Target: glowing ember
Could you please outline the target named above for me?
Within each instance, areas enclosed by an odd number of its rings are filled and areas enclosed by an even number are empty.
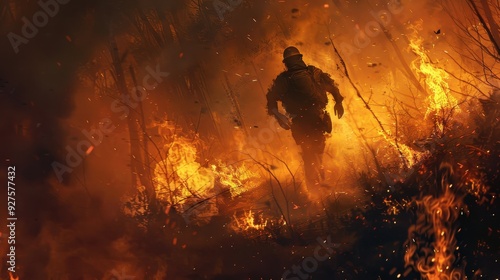
[[[474,196],[477,200],[478,204],[481,204],[488,201],[488,197],[487,194],[489,194],[490,187],[484,183],[485,179],[479,178],[469,178],[467,182],[466,183],[466,188],[467,192]]]
[[[90,147],[86,150],[85,154],[88,155],[94,150],[94,146],[90,145],[92,146],[88,146]]]
[[[389,215],[397,215],[402,209],[406,209],[408,205],[408,201],[404,199],[403,198],[401,203],[397,202],[399,201],[393,200],[389,197],[390,198],[384,198],[383,202],[387,207],[386,213]]]

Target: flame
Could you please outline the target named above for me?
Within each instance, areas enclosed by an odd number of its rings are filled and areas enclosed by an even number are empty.
[[[248,231],[252,230],[261,231],[265,229],[268,224],[268,219],[264,219],[263,217],[263,213],[258,214],[258,215],[251,211],[250,209],[249,211],[245,211],[241,217],[237,217],[236,214],[233,217],[233,229],[238,232],[241,231]]]
[[[428,106],[425,115],[426,119],[430,114],[434,114],[436,127],[442,132],[444,131],[446,118],[451,117],[451,112],[459,110],[458,103],[456,99],[450,94],[450,87],[447,81],[450,75],[443,69],[435,67],[426,53],[426,51],[423,46],[423,39],[418,34],[418,30],[422,30],[422,20],[421,20],[411,27],[414,31],[410,39],[410,48],[418,57],[410,64],[416,73],[420,74],[425,78],[425,82],[431,94],[427,99]]]
[[[195,138],[189,138],[180,134],[180,129],[170,122],[158,123],[157,125],[159,133],[167,143],[162,147],[165,153],[164,157],[157,161],[154,171],[154,178],[153,180],[157,198],[160,201],[164,202],[168,205],[175,206],[178,211],[183,214],[185,219],[203,223],[210,221],[211,217],[218,214],[218,209],[214,199],[216,195],[216,191],[214,187],[215,177],[210,168],[203,166],[198,161],[199,156],[198,147],[203,145]]]
[[[10,280],[19,280],[20,279],[19,276],[14,276],[14,274],[13,273],[9,271],[9,276]]]
[[[244,163],[238,166],[232,165],[229,166],[224,164],[219,160],[217,165],[211,165],[213,173],[217,176],[221,184],[228,187],[232,197],[234,197],[254,188],[260,182],[258,173],[256,171],[252,170]]]
[[[455,224],[460,214],[460,210],[465,207],[462,201],[462,197],[455,194],[454,187],[445,180],[442,185],[442,194],[436,197],[431,195],[426,196],[416,202],[418,208],[416,224],[411,226],[408,231],[407,249],[404,256],[405,264],[414,268],[420,273],[423,279],[436,280],[463,279],[463,271],[462,267],[455,267],[452,265],[456,262],[455,251],[457,249],[455,236],[456,230]]]
[[[165,150],[167,150],[167,157],[158,163],[154,171],[156,184],[156,191],[159,199],[168,201],[173,205],[181,205],[185,203],[187,198],[192,197],[205,198],[213,192],[214,188],[214,176],[210,169],[202,166],[197,161],[198,154],[195,145],[191,140],[181,136],[176,138],[170,143],[165,145]]]
[[[182,136],[174,124],[166,122],[158,124],[159,133],[165,140],[164,150],[166,155],[162,160],[158,161],[154,170],[154,180],[157,199],[175,207],[183,213],[208,221],[211,217],[218,214],[218,208],[213,198],[228,190],[232,198],[256,187],[261,181],[258,172],[243,162],[227,165],[218,160],[209,166],[204,166],[199,162],[200,154],[204,146],[202,142],[195,137]]]
[[[277,230],[279,233],[287,224],[285,219],[281,216],[279,219],[275,218],[265,218],[263,213],[261,212],[257,214],[251,210],[247,211],[244,211],[242,215],[238,215],[234,214],[231,222],[230,227],[234,232],[245,235],[245,236],[254,238],[257,237],[271,237],[276,234]]]
[[[412,166],[422,157],[423,153],[415,151],[408,146],[402,143],[397,143],[396,140],[391,138],[390,136],[385,133],[380,132],[380,135],[382,135],[386,141],[398,151],[403,161],[403,167],[410,167]]]

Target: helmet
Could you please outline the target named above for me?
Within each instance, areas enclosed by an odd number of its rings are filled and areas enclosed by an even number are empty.
[[[296,47],[290,46],[286,48],[283,53],[283,62],[288,58],[294,56],[300,55],[302,58],[302,55]]]

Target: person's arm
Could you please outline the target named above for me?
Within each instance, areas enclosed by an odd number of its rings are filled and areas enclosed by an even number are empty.
[[[282,78],[281,80],[279,75],[275,81],[274,79],[272,86],[268,91],[266,95],[267,101],[267,113],[272,116],[276,118],[281,127],[285,129],[290,129],[290,121],[287,116],[279,112],[278,107],[278,101],[281,101],[280,97],[284,90],[286,90],[283,83]]]
[[[280,100],[277,88],[278,87],[276,84],[276,80],[274,80],[272,85],[270,89],[268,91],[266,95],[267,101],[267,113],[272,116],[274,116],[277,111],[278,113],[278,103],[276,103]]]
[[[330,76],[329,74],[322,72],[321,71],[320,78],[320,82],[324,89],[332,95],[335,101],[334,111],[335,115],[337,115],[339,119],[343,116],[344,112],[344,108],[343,107],[342,102],[344,98],[340,93],[340,92],[335,82]]]
[[[320,77],[322,86],[323,86],[326,91],[331,93],[336,103],[340,103],[343,101],[344,97],[341,95],[339,90],[335,82],[330,76],[329,74],[322,72]]]

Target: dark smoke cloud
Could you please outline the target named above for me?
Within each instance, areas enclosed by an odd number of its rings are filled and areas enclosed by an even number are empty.
[[[23,279],[45,279],[49,274],[47,265],[59,254],[64,258],[69,253],[68,260],[56,274],[65,275],[76,267],[75,275],[84,275],[91,272],[82,271],[82,259],[89,259],[92,254],[101,250],[107,242],[119,235],[117,225],[112,232],[105,225],[109,225],[109,220],[89,218],[101,216],[102,202],[96,197],[90,198],[82,188],[69,184],[69,189],[55,182],[51,163],[56,160],[64,163],[66,141],[68,132],[62,122],[70,116],[77,105],[74,96],[78,82],[78,71],[89,59],[96,49],[105,46],[108,40],[108,30],[111,25],[117,34],[128,27],[126,19],[138,6],[139,1],[84,1],[72,0],[61,6],[58,13],[44,26],[40,28],[37,35],[19,47],[19,51],[16,55],[7,38],[9,32],[21,34],[22,23],[21,18],[25,17],[32,21],[33,14],[41,9],[35,1],[4,1],[1,5],[11,4],[14,18],[7,12],[3,14],[0,36],[0,102],[2,142],[0,153],[3,181],[7,165],[16,165],[16,174],[19,224],[17,230],[19,271]],[[78,247],[89,251],[79,256]],[[2,264],[2,275],[7,275],[6,267]],[[174,7],[179,4],[162,4]],[[60,240],[61,245],[52,241]]]

